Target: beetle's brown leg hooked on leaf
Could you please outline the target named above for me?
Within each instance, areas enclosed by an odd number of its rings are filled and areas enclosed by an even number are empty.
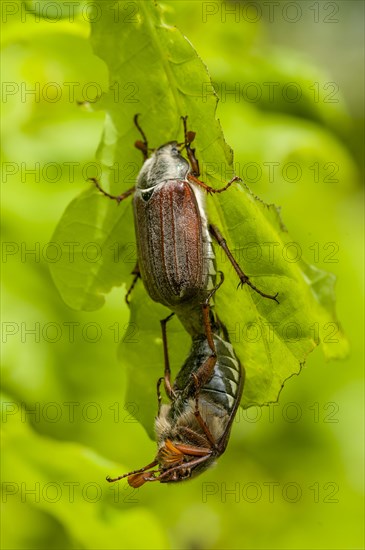
[[[118,204],[135,192],[135,187],[133,187],[129,189],[120,195],[116,196],[110,194],[103,189],[97,179],[98,178],[90,177],[92,178],[88,178],[88,180],[93,182],[97,189],[105,196],[111,199],[116,201]]]
[[[126,294],[125,299],[127,305],[131,305],[130,304],[129,298],[139,278],[141,278],[138,262],[137,262],[134,268],[131,273],[131,275],[134,275],[134,277],[130,286]]]
[[[181,118],[183,122],[184,130],[184,145],[191,167],[192,173],[195,177],[199,177],[200,173],[199,162],[195,155],[195,149],[191,148],[190,146],[192,142],[195,138],[196,133],[192,131],[187,131],[187,120],[188,116],[182,116]]]
[[[148,156],[148,143],[147,138],[138,121],[139,114],[134,115],[134,123],[141,135],[143,139],[143,141],[137,140],[135,143],[135,147],[141,151],[145,160],[147,160]]]
[[[188,174],[187,177],[188,180],[198,185],[204,189],[208,194],[212,194],[221,193],[227,190],[233,183],[238,181],[242,181],[240,177],[239,176],[235,176],[222,188],[218,189],[212,188],[214,187],[209,186],[200,180],[193,174]]]
[[[239,286],[243,286],[245,284],[249,285],[253,290],[262,296],[269,299],[273,300],[279,304],[278,298],[277,300],[278,292],[274,295],[267,294],[258,289],[250,280],[248,276],[242,270],[239,265],[234,258],[226,242],[219,229],[214,224],[209,225],[209,230],[211,234],[224,251],[236,272],[240,280]]]
[[[187,131],[187,120],[188,116],[180,116],[183,122],[184,130],[184,145],[190,164],[191,168],[191,172],[187,176],[189,180],[204,188],[208,193],[219,193],[223,192],[229,188],[235,181],[243,181],[237,176],[233,177],[227,184],[226,186],[221,189],[214,189],[198,179],[200,174],[199,162],[195,155],[195,149],[191,148],[190,146],[194,139],[195,139],[196,133],[192,131]]]

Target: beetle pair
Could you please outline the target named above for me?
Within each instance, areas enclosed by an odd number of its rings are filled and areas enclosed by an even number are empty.
[[[172,404],[159,407],[156,428],[159,450],[154,462],[141,469],[107,481],[115,481],[126,476],[132,486],[137,487],[148,481],[178,481],[200,472],[225,450],[232,422],[240,400],[243,384],[242,370],[222,324],[215,320],[210,310],[209,300],[217,289],[215,260],[211,236],[223,248],[239,277],[241,285],[246,284],[262,296],[277,301],[277,295],[269,295],[258,289],[245,274],[235,260],[218,228],[208,224],[205,208],[203,190],[211,194],[222,192],[240,178],[234,177],[221,189],[214,189],[199,180],[199,164],[191,145],[196,133],[187,130],[187,117],[182,117],[184,126],[184,143],[169,142],[155,150],[150,157],[147,139],[135,115],[134,121],[143,139],[135,144],[142,152],[145,161],[137,179],[137,186],[118,196],[113,196],[103,190],[94,178],[94,183],[103,194],[119,203],[134,192],[133,198],[138,264],[134,271],[135,277],[127,298],[137,279],[141,277],[148,293],[152,299],[170,308],[178,317],[193,339],[192,349],[172,387],[170,381],[170,371],[167,351],[166,320],[162,321],[165,362],[164,385]],[[185,149],[189,162],[180,153]],[[150,469],[159,464],[157,471]]]

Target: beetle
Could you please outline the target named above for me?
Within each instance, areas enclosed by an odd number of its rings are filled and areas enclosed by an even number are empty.
[[[235,260],[218,228],[208,224],[202,189],[209,193],[221,193],[240,178],[234,177],[221,189],[215,190],[199,180],[199,164],[191,147],[196,134],[187,130],[186,117],[182,117],[184,124],[184,142],[171,141],[161,146],[149,157],[148,142],[136,115],[134,121],[144,140],[135,144],[142,152],[145,161],[139,173],[135,187],[118,196],[111,195],[103,190],[97,181],[93,180],[98,189],[109,198],[119,202],[134,193],[133,201],[138,263],[134,271],[135,277],[128,295],[140,275],[151,299],[168,307],[176,314],[192,338],[193,343],[191,352],[172,386],[167,352],[166,327],[162,321],[165,362],[165,390],[172,403],[162,406],[159,392],[159,411],[155,425],[159,449],[155,460],[145,467],[115,478],[106,478],[111,482],[127,477],[131,486],[138,487],[149,481],[171,482],[186,479],[206,469],[223,453],[227,445],[231,426],[241,398],[244,377],[241,366],[227,337],[223,325],[213,321],[209,301],[221,283],[215,286],[216,272],[212,236],[222,246],[240,279],[240,284],[247,284],[262,296],[277,301],[277,295],[266,294],[253,285]],[[184,147],[189,161],[180,154]]]
[[[179,482],[194,477],[209,468],[226,449],[233,421],[239,405],[244,385],[244,371],[229,341],[227,332],[223,324],[210,313],[209,299],[221,283],[218,284],[203,303],[205,335],[198,335],[193,339],[191,351],[178,374],[172,387],[170,383],[170,371],[166,335],[166,323],[172,315],[161,321],[165,359],[165,389],[172,403],[161,405],[160,378],[157,385],[158,401],[158,413],[155,423],[156,438],[158,445],[158,452],[153,462],[142,468],[114,478],[107,477],[107,481],[114,482],[126,478],[130,486],[137,488],[147,482],[158,481],[162,483]]]
[[[140,275],[148,293],[153,300],[168,307],[177,314],[189,333],[194,335],[201,326],[201,320],[191,315],[191,311],[204,301],[207,289],[213,288],[215,283],[215,258],[212,246],[212,236],[222,248],[240,278],[240,285],[246,284],[262,296],[277,302],[278,293],[271,295],[263,292],[254,285],[235,260],[225,240],[217,227],[208,223],[203,190],[210,194],[224,192],[235,182],[241,179],[235,176],[222,189],[214,189],[198,179],[199,173],[199,164],[191,145],[196,133],[187,130],[187,117],[182,117],[184,128],[184,142],[171,141],[155,149],[150,157],[147,139],[135,115],[134,122],[144,141],[136,141],[135,146],[142,151],[144,163],[138,175],[136,186],[118,196],[112,195],[103,190],[95,178],[91,178],[97,188],[106,196],[119,203],[134,192],[133,204],[138,264],[134,271],[134,280],[127,294],[127,300],[136,281]],[[181,155],[184,148],[189,161]]]

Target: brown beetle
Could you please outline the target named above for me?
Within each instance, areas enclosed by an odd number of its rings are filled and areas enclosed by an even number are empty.
[[[151,298],[175,311],[187,330],[192,335],[201,330],[201,319],[191,314],[205,299],[207,289],[213,288],[215,283],[215,258],[211,240],[211,235],[224,250],[237,273],[241,284],[247,284],[262,296],[277,301],[277,294],[273,295],[266,294],[257,288],[244,273],[234,258],[218,228],[208,224],[205,208],[204,190],[209,193],[221,193],[240,178],[234,177],[222,189],[214,189],[199,180],[199,165],[191,145],[196,133],[187,130],[186,123],[187,117],[182,117],[184,124],[184,144],[173,141],[159,147],[148,157],[148,142],[136,115],[134,121],[144,140],[134,144],[142,151],[145,161],[138,176],[136,186],[119,196],[113,196],[103,190],[95,179],[93,180],[98,189],[107,196],[119,202],[134,192],[133,202],[138,264],[134,270],[135,278],[131,289],[140,275]],[[182,149],[186,150],[190,163],[181,154]]]

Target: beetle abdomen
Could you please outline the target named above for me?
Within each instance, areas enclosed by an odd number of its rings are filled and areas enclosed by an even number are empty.
[[[188,182],[183,180],[169,180],[149,189],[136,191],[134,199],[134,211],[139,268],[146,289],[152,299],[170,307],[194,298],[198,303],[201,299],[201,292],[206,288],[208,275],[205,258],[205,245],[202,233],[202,222],[198,204],[193,190]]]
[[[213,337],[216,349],[217,359],[211,378],[200,388],[200,395],[213,404],[230,414],[240,400],[242,389],[242,368],[231,344],[216,334]],[[191,377],[192,373],[197,373],[200,368],[212,353],[207,340],[205,339],[197,339],[194,343],[190,354],[177,376],[174,385],[174,389],[180,397],[180,402],[175,404],[178,410],[184,407],[184,403],[194,395],[194,386],[191,382]]]

